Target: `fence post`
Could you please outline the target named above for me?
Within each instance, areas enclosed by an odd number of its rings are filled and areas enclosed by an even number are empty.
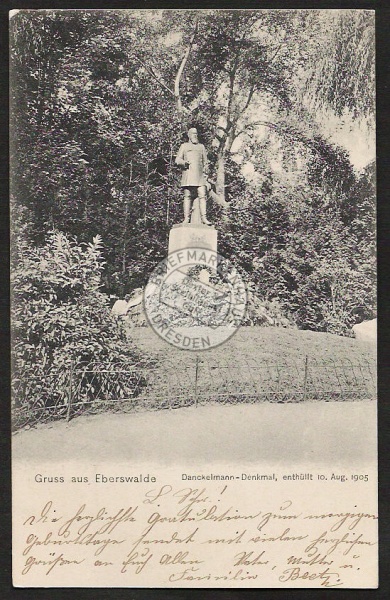
[[[74,362],[72,359],[69,375],[68,399],[67,413],[66,418],[67,422],[69,422],[70,418],[71,408],[73,397],[73,378],[74,366]]]
[[[307,390],[308,369],[308,357],[306,354],[305,359],[304,380],[303,399],[304,401],[306,400]]]
[[[195,407],[197,407],[198,403],[198,381],[199,361],[199,357],[200,356],[196,355],[195,372],[195,388],[194,392],[195,398]]]

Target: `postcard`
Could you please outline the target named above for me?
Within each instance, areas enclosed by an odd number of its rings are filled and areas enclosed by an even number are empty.
[[[24,10],[10,12],[12,379],[13,584],[22,588],[258,588],[365,589],[378,587],[375,179],[375,64],[374,11],[360,9],[152,10]]]

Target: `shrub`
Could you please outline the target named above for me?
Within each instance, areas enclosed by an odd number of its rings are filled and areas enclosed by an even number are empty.
[[[128,344],[122,323],[110,315],[108,299],[100,290],[103,266],[101,238],[97,235],[90,244],[80,244],[57,230],[49,233],[44,247],[34,247],[19,241],[17,262],[12,274],[12,288],[13,384],[18,393],[14,393],[14,407],[30,408],[40,406],[45,408],[67,402],[66,392],[68,375],[71,367],[92,361],[110,364],[128,359],[134,363],[136,356]]]

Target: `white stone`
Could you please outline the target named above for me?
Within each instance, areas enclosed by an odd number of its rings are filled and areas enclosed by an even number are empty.
[[[113,306],[111,310],[112,315],[122,316],[126,315],[128,308],[128,303],[124,300],[117,300]]]
[[[377,339],[377,318],[367,321],[363,321],[362,323],[354,325],[352,328],[353,331],[357,340],[365,342],[376,343]]]
[[[198,277],[200,282],[204,284],[209,284],[210,278],[210,274],[206,269],[202,269],[199,273]]]

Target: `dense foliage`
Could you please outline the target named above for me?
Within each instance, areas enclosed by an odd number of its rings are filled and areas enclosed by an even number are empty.
[[[31,406],[38,404],[47,406],[57,402],[65,405],[68,400],[66,394],[69,372],[82,363],[101,362],[107,365],[120,361],[134,360],[135,356],[128,346],[122,324],[110,314],[107,296],[100,291],[103,267],[101,240],[98,235],[90,244],[78,244],[61,232],[49,232],[46,244],[36,249],[25,243],[18,235],[17,260],[12,273],[13,304],[12,308],[13,328],[13,383],[18,389],[21,384],[29,387],[29,394],[15,394],[15,401],[19,402],[21,398]]]
[[[371,122],[373,113],[373,25],[370,11],[49,11],[21,11],[11,19],[11,161],[14,223],[29,237],[15,273],[16,340],[24,339],[41,358],[41,364],[58,364],[72,357],[111,352],[112,323],[106,320],[106,306],[96,278],[101,278],[104,292],[121,295],[144,285],[150,272],[166,253],[169,228],[181,218],[179,175],[173,163],[185,127],[196,124],[208,151],[219,202],[210,207],[211,217],[219,223],[219,251],[238,266],[251,291],[251,322],[262,322],[263,307],[276,305],[280,322],[286,319],[302,328],[346,334],[354,323],[373,316],[375,296],[375,165],[371,162],[362,172],[353,167],[346,149],[335,145],[329,138],[321,109],[334,116],[340,126],[345,120]],[[95,246],[79,246],[99,235],[104,243],[104,265]],[[27,345],[17,360],[26,360]],[[179,81],[179,98],[176,93],[174,81]],[[54,228],[67,234],[49,234]],[[69,236],[77,236],[78,244],[71,242]]]

